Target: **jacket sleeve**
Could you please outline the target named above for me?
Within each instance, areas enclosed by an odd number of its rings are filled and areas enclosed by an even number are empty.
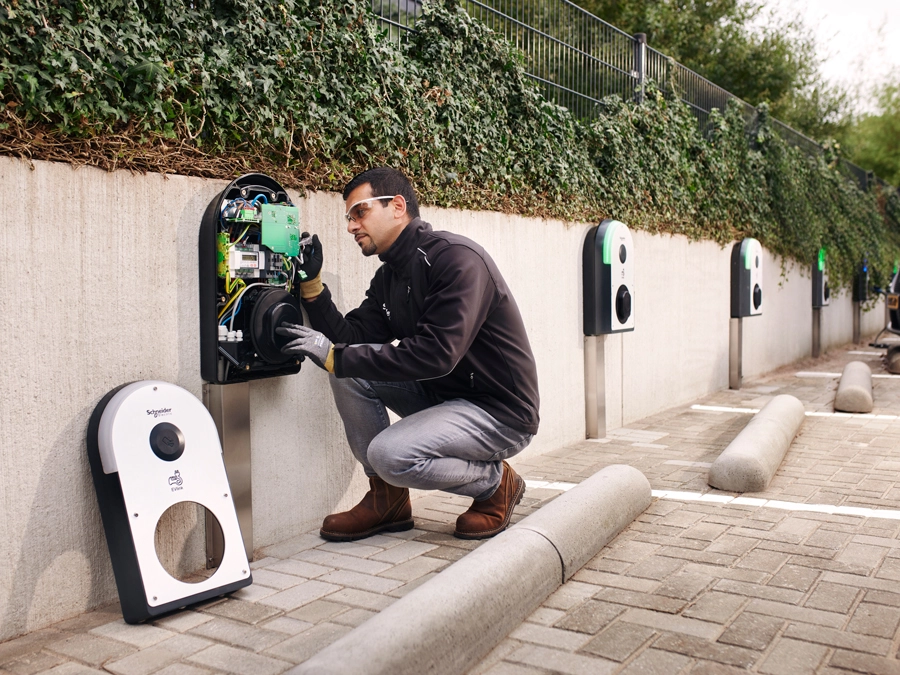
[[[380,297],[379,290],[383,284],[383,273],[380,268],[376,273],[361,305],[344,316],[334,305],[330,291],[327,286],[314,301],[302,303],[313,328],[321,332],[334,343],[357,344],[367,343],[380,344],[391,342],[394,338],[382,308],[383,301]]]
[[[445,247],[431,262],[428,277],[428,286],[414,336],[401,339],[396,345],[386,344],[379,349],[364,345],[335,345],[335,374],[339,377],[361,377],[367,379],[385,381],[403,381],[436,379],[449,374],[469,350],[486,318],[496,305],[496,285],[484,261],[479,254],[465,246]]]

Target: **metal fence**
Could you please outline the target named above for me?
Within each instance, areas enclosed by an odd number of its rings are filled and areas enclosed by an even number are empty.
[[[527,72],[538,84],[546,98],[566,107],[579,119],[589,120],[599,115],[601,100],[610,96],[641,101],[647,84],[652,81],[668,95],[676,96],[687,105],[697,119],[701,132],[707,132],[711,110],[724,110],[729,101],[735,101],[741,108],[746,122],[751,126],[757,115],[757,109],[648,45],[644,34],[630,35],[605,22],[567,0],[460,0],[468,13],[511,42],[526,55]],[[372,9],[395,40],[403,40],[421,14],[421,0],[372,0]],[[825,150],[820,144],[773,118],[773,128],[784,140],[811,155],[821,155]],[[842,173],[866,190],[875,183],[885,185],[883,181],[843,158],[839,167]]]

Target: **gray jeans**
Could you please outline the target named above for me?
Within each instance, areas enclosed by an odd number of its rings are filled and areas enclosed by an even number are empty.
[[[368,476],[378,476],[394,486],[432,490],[441,490],[481,500],[490,497],[499,485],[502,474],[501,461],[517,454],[528,445],[533,436],[504,425],[476,405],[464,399],[441,400],[425,390],[419,382],[377,382],[354,378],[337,378],[332,375],[329,379],[338,411],[343,421],[350,449]],[[403,418],[391,425],[386,408]]]

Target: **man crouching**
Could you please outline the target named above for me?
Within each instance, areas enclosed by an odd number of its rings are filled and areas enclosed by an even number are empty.
[[[413,527],[409,488],[444,491],[473,498],[471,507],[457,519],[454,535],[464,539],[486,539],[504,530],[525,489],[524,481],[505,460],[525,449],[537,431],[539,402],[536,366],[519,309],[495,263],[483,248],[468,238],[438,230],[420,219],[415,191],[404,175],[391,168],[374,168],[353,178],[343,192],[349,231],[365,256],[378,255],[383,264],[376,272],[360,306],[344,315],[334,306],[329,289],[321,283],[322,249],[317,236],[303,250],[300,291],[312,328],[288,324],[277,331],[294,339],[282,351],[305,356],[334,375],[329,378],[350,449],[369,477],[370,490],[355,508],[325,517],[320,533],[326,540],[351,541],[385,531],[403,531]],[[402,418],[391,425],[387,408]]]

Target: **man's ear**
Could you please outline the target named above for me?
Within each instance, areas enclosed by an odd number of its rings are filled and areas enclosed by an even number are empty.
[[[394,219],[401,219],[408,218],[407,211],[407,206],[405,198],[401,195],[397,195],[392,199],[391,203],[393,210]]]

